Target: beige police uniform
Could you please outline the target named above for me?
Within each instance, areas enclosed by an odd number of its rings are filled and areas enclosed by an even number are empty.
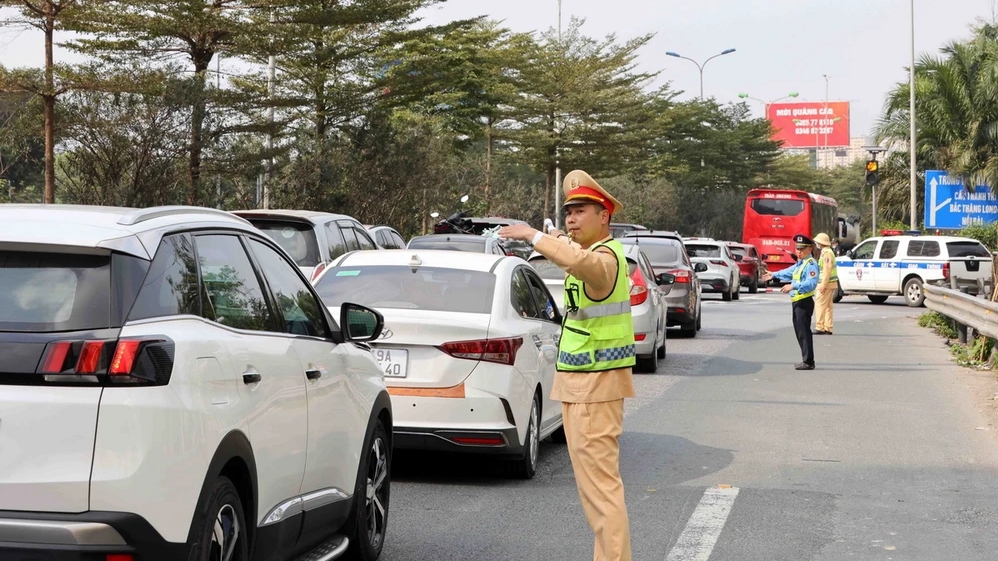
[[[635,397],[631,367],[595,372],[556,372],[551,398],[562,402],[565,434],[582,506],[587,520],[595,535],[593,561],[631,561],[629,525],[623,483],[619,470],[619,441],[623,428],[624,398]],[[556,237],[544,234],[535,245],[535,250],[584,283],[587,295],[594,300],[607,298],[613,290],[619,262],[611,250],[604,247],[594,251],[586,250],[566,236]],[[568,202],[572,191],[581,184],[605,195],[618,212],[620,207],[618,202],[584,172],[574,171],[566,176],[563,188]]]

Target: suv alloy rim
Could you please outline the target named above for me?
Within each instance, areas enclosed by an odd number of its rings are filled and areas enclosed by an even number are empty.
[[[385,530],[386,510],[384,506],[386,491],[386,482],[388,471],[386,443],[379,437],[374,440],[370,453],[366,492],[367,529],[369,542],[372,547],[377,548],[380,544],[384,537]]]
[[[211,546],[209,552],[209,560],[230,561],[234,558],[238,542],[241,537],[239,523],[234,508],[229,504],[224,504],[217,514],[211,538]]]

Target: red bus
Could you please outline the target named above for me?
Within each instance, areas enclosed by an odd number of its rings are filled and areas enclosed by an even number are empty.
[[[792,265],[794,261],[795,245],[792,238],[797,234],[803,234],[811,238],[823,231],[833,239],[837,239],[838,225],[837,203],[833,198],[797,190],[763,188],[751,190],[747,196],[743,223],[742,242],[754,245],[770,271],[774,272]]]

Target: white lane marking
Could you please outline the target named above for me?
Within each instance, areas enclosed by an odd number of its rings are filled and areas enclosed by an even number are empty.
[[[665,561],[707,561],[709,558],[725,524],[739,490],[734,487],[713,487],[707,489],[704,494],[675,545],[669,553]]]

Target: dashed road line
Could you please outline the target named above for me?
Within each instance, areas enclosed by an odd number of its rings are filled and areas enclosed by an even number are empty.
[[[708,561],[715,545],[723,529],[739,491],[738,487],[722,486],[707,488],[675,545],[667,556],[666,561]]]

